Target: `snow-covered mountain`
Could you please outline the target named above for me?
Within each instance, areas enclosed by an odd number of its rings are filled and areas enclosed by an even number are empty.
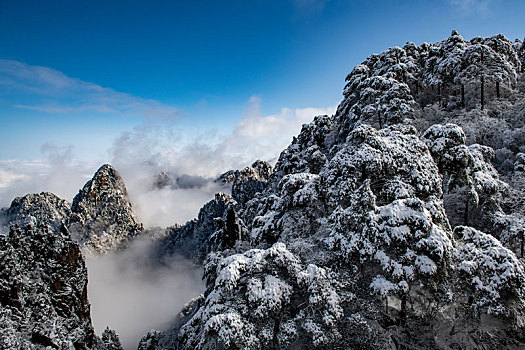
[[[116,334],[108,329],[100,340],[93,334],[85,292],[86,273],[78,243],[89,253],[126,248],[126,242],[139,235],[156,235],[154,260],[180,253],[202,264],[207,287],[204,294],[193,298],[175,319],[171,330],[151,330],[140,340],[139,349],[301,349],[305,348],[348,349],[519,349],[525,347],[525,271],[524,266],[525,210],[525,45],[520,41],[511,42],[502,35],[466,40],[454,31],[450,37],[440,43],[396,47],[369,57],[349,74],[341,103],[334,116],[319,116],[305,126],[281,154],[275,167],[260,160],[245,169],[226,172],[216,180],[231,187],[231,194],[219,193],[201,209],[197,219],[165,229],[164,233],[144,231],[132,211],[124,183],[114,168],[104,164],[70,204],[49,193],[18,198],[0,214],[11,228],[8,236],[0,237],[0,263],[3,267],[0,282],[1,345],[35,347],[118,348]],[[167,173],[159,177],[158,186],[174,186]]]
[[[91,251],[95,253],[106,253],[117,248],[128,240],[138,235],[143,229],[142,225],[133,213],[126,187],[120,175],[112,166],[105,163],[95,174],[91,180],[86,183],[73,200],[71,208],[72,215],[69,219],[69,227],[75,239]]]
[[[103,254],[124,247],[127,241],[138,235],[143,231],[143,227],[133,212],[126,187],[120,175],[112,166],[105,164],[98,169],[91,180],[87,182],[75,197],[71,203],[58,197],[52,193],[44,192],[15,198],[9,208],[5,208],[0,211],[0,219],[7,231],[10,226],[17,225],[22,226],[31,221],[38,223],[44,221],[55,228],[64,225],[70,232],[74,241],[80,244],[85,253],[94,254]]]
[[[73,241],[65,225],[55,225],[55,221],[35,216],[29,216],[29,221],[11,226],[8,236],[0,235],[0,349],[96,349],[103,350],[118,349],[120,342],[115,332],[107,329],[100,339],[95,335],[90,316],[90,305],[87,298],[87,270],[79,245]],[[56,214],[56,197],[44,193],[38,200],[33,202],[41,210]],[[28,203],[30,198],[26,198],[21,203]],[[45,198],[51,201],[44,202]],[[49,218],[55,219],[56,215]]]
[[[152,331],[143,337],[139,349],[305,348],[309,347],[332,348],[390,349],[395,348],[439,349],[510,348],[524,348],[525,270],[516,254],[524,234],[522,204],[506,205],[502,193],[524,194],[522,168],[524,104],[523,43],[509,41],[503,35],[466,41],[455,31],[447,40],[434,44],[407,44],[370,57],[349,74],[343,100],[334,116],[320,116],[306,126],[282,155],[260,189],[233,192],[233,199],[223,194],[205,206],[197,219],[170,232],[166,245],[200,253],[191,256],[203,257],[207,291],[187,305],[171,331]],[[228,172],[221,178],[235,182],[235,174],[244,173],[254,181],[260,180],[254,171]],[[223,227],[230,216],[234,233]],[[187,237],[200,237],[189,244]]]

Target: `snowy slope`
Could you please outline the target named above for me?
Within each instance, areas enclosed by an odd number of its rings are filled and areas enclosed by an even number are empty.
[[[281,156],[263,188],[238,194],[211,216],[223,221],[232,210],[239,233],[235,242],[220,224],[203,226],[210,218],[204,209],[197,219],[169,234],[166,244],[174,251],[183,237],[197,233],[215,243],[196,248],[205,256],[206,293],[190,302],[170,332],[151,331],[142,338],[139,349],[182,349],[349,348],[378,349],[405,348],[428,349],[478,348],[481,344],[490,349],[524,347],[525,273],[516,244],[525,233],[519,226],[521,206],[508,211],[501,194],[509,188],[519,189],[500,180],[521,172],[519,139],[516,113],[521,113],[523,45],[511,42],[501,35],[467,41],[454,31],[450,38],[435,44],[408,44],[371,56],[348,75],[343,100],[334,116],[320,116],[305,126]],[[516,161],[517,167],[498,174],[493,138],[487,137],[484,145],[467,143],[479,129],[466,122],[466,117],[500,120],[506,112],[514,116],[505,120],[511,140],[505,158]],[[514,231],[513,242],[499,241]],[[454,121],[469,127],[466,134]],[[480,226],[487,228],[489,234],[479,231]]]

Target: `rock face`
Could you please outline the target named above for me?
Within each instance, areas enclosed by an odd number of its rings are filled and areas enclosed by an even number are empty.
[[[58,230],[45,223],[31,222],[21,227],[13,226],[8,236],[0,236],[0,348],[8,349],[105,349],[94,334],[90,316],[90,308],[87,298],[87,271],[78,244],[74,243],[64,225]]]
[[[239,204],[243,205],[257,193],[263,191],[266,187],[268,181],[273,172],[273,167],[267,162],[258,160],[252,164],[252,165],[241,170],[231,170],[219,176],[217,181],[226,184],[231,184],[232,188],[231,190],[233,199],[235,199]]]
[[[6,230],[8,233],[10,225],[24,226],[31,222],[35,223],[45,221],[54,227],[58,227],[69,218],[71,211],[71,204],[67,201],[60,198],[53,193],[45,192],[38,194],[29,194],[23,197],[18,197],[13,200],[10,207],[1,210],[0,215],[6,224]]]
[[[14,199],[10,207],[0,212],[9,234],[0,236],[0,349],[91,349],[95,350],[122,349],[116,332],[107,329],[101,339],[95,336],[90,317],[90,307],[87,297],[87,271],[81,251],[82,243],[84,248],[91,249],[97,248],[96,252],[106,252],[125,238],[132,237],[141,228],[132,213],[122,180],[111,166],[103,166],[75,199],[73,205],[51,193],[31,194]],[[106,234],[115,235],[111,245],[94,245],[92,236],[97,229],[105,230]],[[72,238],[67,226],[77,229],[76,240]]]
[[[134,215],[123,180],[114,168],[107,164],[100,167],[91,180],[86,183],[73,200],[71,208],[71,216],[69,222],[69,227],[75,240],[86,246],[87,249],[95,253],[104,253],[116,249],[121,244],[140,233],[143,229],[142,225]]]
[[[159,257],[170,255],[177,253],[193,260],[198,263],[202,263],[208,253],[215,251],[233,247],[237,241],[240,241],[246,231],[239,219],[235,210],[236,202],[229,195],[222,193],[218,193],[213,200],[204,205],[199,212],[198,217],[182,226],[178,225],[168,228],[164,239],[160,240],[159,244]]]
[[[38,223],[45,222],[54,228],[59,228],[64,224],[71,233],[72,239],[79,244],[84,251],[95,254],[103,254],[123,247],[127,241],[142,233],[143,227],[133,212],[124,182],[116,170],[107,164],[100,167],[91,180],[87,182],[75,197],[72,204],[50,192],[43,192],[39,194],[29,194],[23,197],[18,197],[14,199],[10,207],[0,210],[0,222],[3,231],[8,232],[10,226],[17,225],[21,227],[29,223]]]
[[[520,171],[520,146],[509,140],[507,151],[494,152],[493,147],[501,147],[490,132],[479,132],[486,125],[505,125],[510,139],[518,140],[524,97],[518,89],[522,81],[521,46],[500,35],[467,41],[454,31],[450,38],[435,44],[409,44],[371,56],[348,75],[343,100],[334,116],[319,116],[307,125],[280,156],[274,170],[260,172],[258,164],[241,171],[231,171],[221,176],[222,181],[232,183],[232,199],[221,195],[202,209],[197,219],[175,229],[163,243],[172,251],[185,248],[188,241],[196,242],[189,251],[203,257],[207,288],[205,294],[191,301],[178,317],[173,329],[165,332],[151,331],[141,339],[139,349],[261,349],[288,348],[428,349],[525,348],[525,270],[518,256],[517,240],[524,236],[522,208],[506,205],[500,193],[509,187],[500,178],[515,178]],[[500,155],[513,164],[501,175],[492,163]],[[468,143],[478,133],[486,135],[483,144]],[[514,197],[524,196],[522,185],[512,185]]]

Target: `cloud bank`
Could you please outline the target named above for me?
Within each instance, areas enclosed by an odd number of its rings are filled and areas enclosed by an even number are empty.
[[[64,199],[71,200],[78,192],[85,182],[89,180],[99,165],[91,162],[81,162],[71,158],[71,150],[68,148],[61,150],[57,148],[52,150],[47,150],[43,152],[44,158],[36,160],[14,160],[0,161],[0,208],[9,206],[13,199],[19,196],[23,196],[29,193],[52,192]]]
[[[252,95],[245,114],[230,133],[221,137],[212,130],[198,131],[194,133],[184,133],[177,128],[177,123],[167,123],[150,119],[117,137],[109,151],[109,161],[121,174],[125,182],[136,213],[146,227],[165,227],[177,223],[181,224],[197,216],[199,209],[219,191],[227,191],[212,180],[227,170],[243,168],[258,159],[275,162],[280,153],[300,131],[302,125],[311,121],[315,115],[334,113],[336,107],[322,108],[282,108],[278,114],[261,115],[261,98]],[[0,207],[8,206],[14,197],[42,191],[50,191],[70,201],[83,185],[106,160],[98,162],[81,162],[76,159],[72,146],[62,147],[45,143],[41,149],[42,158],[34,161],[18,160],[0,161]],[[167,172],[179,185],[160,188],[154,185],[160,172]]]
[[[118,333],[124,349],[136,349],[139,339],[152,328],[163,330],[168,328],[176,315],[180,312],[184,304],[204,291],[204,284],[201,279],[202,269],[181,257],[173,257],[161,265],[148,258],[153,255],[150,251],[153,247],[151,240],[134,241],[130,248],[120,253],[112,253],[105,256],[91,257],[87,259],[88,277],[88,297],[91,304],[91,314],[96,333],[100,335],[107,325]]]
[[[122,175],[127,185],[132,202],[139,217],[147,227],[157,226],[164,227],[177,223],[181,224],[195,217],[203,204],[212,199],[216,192],[226,190],[213,181],[220,174],[231,169],[242,169],[258,159],[275,162],[280,153],[300,131],[302,125],[311,121],[317,115],[334,113],[336,107],[322,108],[302,108],[298,109],[282,108],[279,114],[262,115],[260,111],[261,98],[252,95],[246,114],[236,125],[230,134],[217,139],[212,131],[203,131],[190,135],[178,132],[175,123],[172,129],[149,122],[138,126],[116,139],[111,151],[111,162]],[[179,185],[160,188],[155,187],[155,181],[161,172],[167,172]],[[180,186],[185,181],[193,180],[192,186]]]

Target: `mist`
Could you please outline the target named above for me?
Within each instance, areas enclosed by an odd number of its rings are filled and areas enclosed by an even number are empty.
[[[41,149],[42,158],[37,160],[12,160],[0,161],[0,207],[8,206],[16,196],[48,191],[70,201],[103,163],[110,163],[122,176],[135,213],[146,228],[165,227],[186,222],[196,217],[201,207],[219,192],[229,192],[230,188],[214,181],[223,172],[248,166],[258,159],[275,162],[280,153],[300,130],[302,124],[311,121],[315,115],[332,113],[336,107],[325,108],[283,109],[275,115],[261,115],[260,108],[261,99],[252,95],[247,113],[228,134],[221,135],[212,129],[188,133],[177,129],[176,121],[151,118],[116,137],[105,158],[83,163],[75,158],[74,147],[45,144]],[[152,328],[160,330],[168,328],[185,303],[203,292],[202,268],[179,256],[175,256],[160,264],[154,262],[153,240],[145,238],[133,242],[129,248],[122,252],[87,258],[88,278],[88,294],[93,324],[98,335],[108,326],[117,332],[125,349],[136,349],[139,339]],[[159,183],[159,175],[165,172],[168,177],[166,183]]]
[[[67,149],[54,149],[52,153],[46,153],[44,158],[37,160],[16,160],[0,161],[0,208],[9,206],[15,197],[23,196],[29,193],[52,192],[64,199],[71,201],[73,197],[77,194],[79,190],[92,176],[100,164],[97,162],[82,162],[75,160],[72,156],[71,150]]]
[[[168,328],[176,316],[190,299],[199,295],[204,291],[204,284],[201,279],[202,269],[189,261],[179,256],[175,256],[160,264],[151,259],[154,242],[148,239],[136,240],[125,252],[113,253],[104,256],[88,257],[86,261],[88,270],[88,297],[91,304],[91,316],[96,333],[100,335],[107,326],[116,331],[119,336],[124,349],[136,349],[139,339],[151,329],[163,330]]]

